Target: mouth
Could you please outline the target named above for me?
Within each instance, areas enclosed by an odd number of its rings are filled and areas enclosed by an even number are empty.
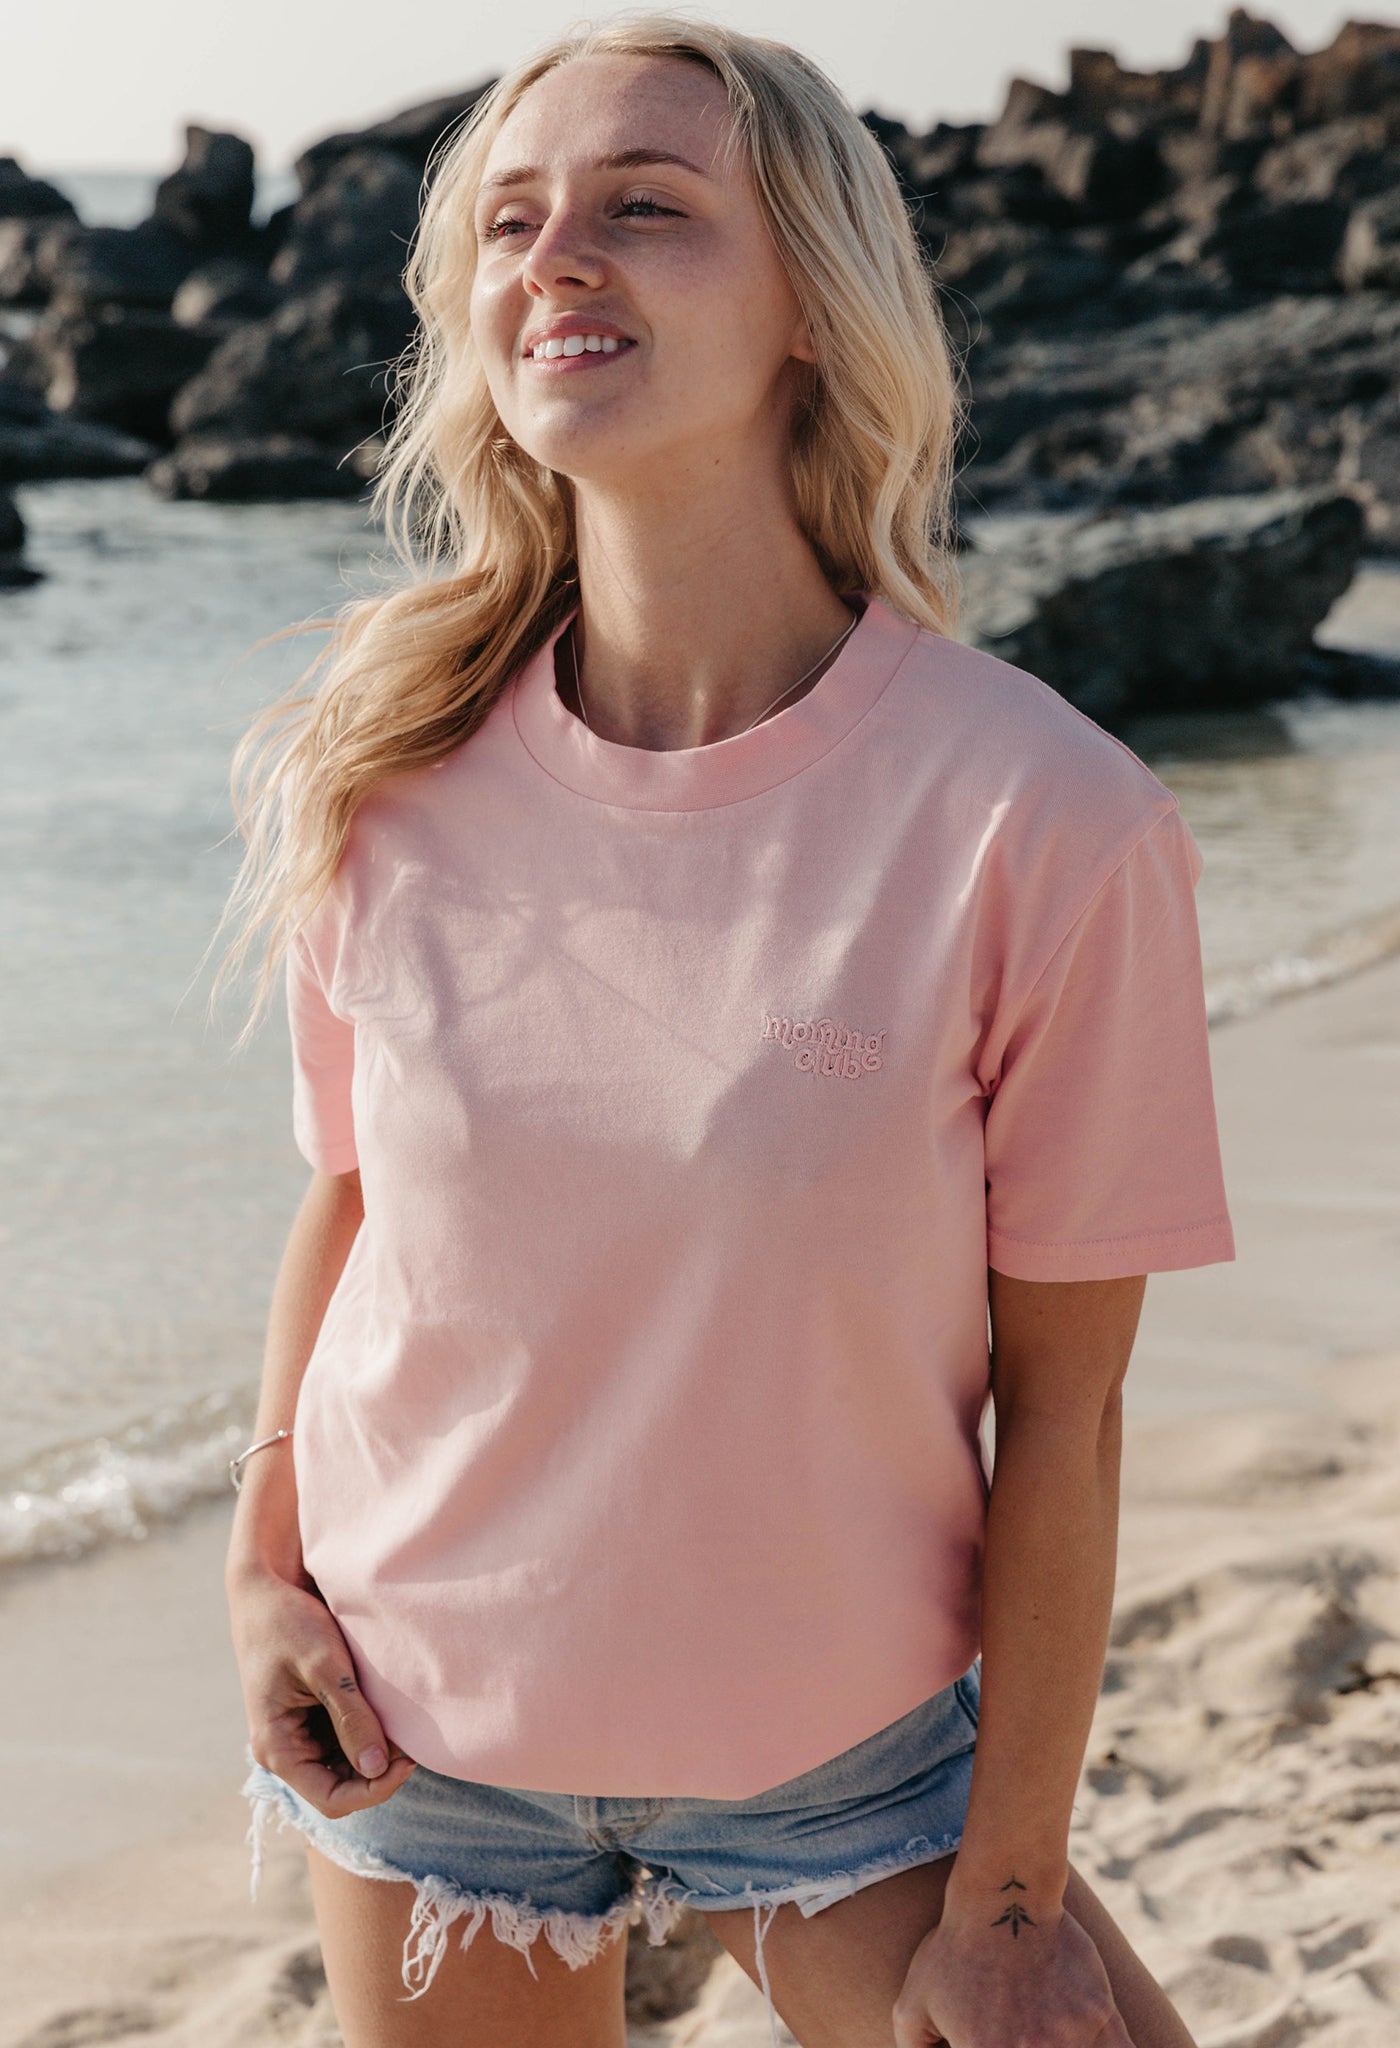
[[[586,369],[595,369],[632,351],[637,346],[634,342],[611,333],[580,333],[564,336],[554,336],[536,343],[523,353],[523,361],[551,373],[572,373]]]

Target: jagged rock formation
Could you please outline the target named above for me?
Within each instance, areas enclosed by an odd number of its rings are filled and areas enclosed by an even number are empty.
[[[1015,78],[994,121],[938,125],[922,136],[872,112],[865,117],[898,172],[940,292],[973,402],[957,480],[960,513],[1131,513],[1276,490],[1341,492],[1360,508],[1364,549],[1400,553],[1400,26],[1352,21],[1322,50],[1300,53],[1271,22],[1235,7],[1218,36],[1197,39],[1181,66],[1134,73],[1107,50],[1071,49],[1063,91]],[[190,127],[185,162],[160,184],[150,219],[131,229],[86,228],[54,189],[0,160],[0,303],[30,318],[0,374],[0,481],[143,467],[155,488],[178,495],[299,495],[364,489],[392,402],[389,368],[411,331],[401,278],[433,152],[477,102],[480,85],[313,144],[297,162],[300,196],[261,226],[252,223],[253,155],[241,138]]]

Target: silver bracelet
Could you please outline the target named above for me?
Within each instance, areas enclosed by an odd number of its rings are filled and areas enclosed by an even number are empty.
[[[254,1453],[291,1437],[293,1433],[292,1428],[284,1428],[261,1440],[252,1444],[234,1458],[229,1461],[230,1478],[235,1491],[240,1490],[242,1483],[242,1468],[245,1463]]]

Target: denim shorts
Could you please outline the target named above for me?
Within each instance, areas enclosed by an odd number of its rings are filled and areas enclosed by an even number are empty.
[[[799,1777],[747,1799],[602,1797],[501,1787],[440,1775],[420,1765],[387,1801],[331,1820],[256,1763],[242,1790],[252,1805],[253,1890],[256,1894],[264,1826],[292,1824],[330,1860],[359,1875],[414,1883],[415,1899],[402,1964],[403,1983],[414,1998],[428,1988],[458,1920],[465,1949],[489,1916],[494,1934],[526,1955],[539,1933],[572,1968],[586,1964],[629,1923],[645,1923],[650,1942],[661,1943],[682,1909],[753,1909],[761,1986],[768,1994],[761,1942],[777,1906],[790,1900],[807,1918],[870,1883],[948,1854],[962,1839],[980,1702],[980,1657],[962,1676],[890,1725]]]

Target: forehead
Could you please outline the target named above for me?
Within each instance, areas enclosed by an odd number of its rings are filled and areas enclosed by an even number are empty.
[[[722,83],[706,66],[680,58],[622,54],[602,54],[566,61],[534,82],[504,120],[491,145],[482,173],[486,176],[507,164],[526,163],[542,166],[599,157],[626,149],[649,148],[676,153],[718,177],[724,173],[719,153],[730,128],[727,94]]]

